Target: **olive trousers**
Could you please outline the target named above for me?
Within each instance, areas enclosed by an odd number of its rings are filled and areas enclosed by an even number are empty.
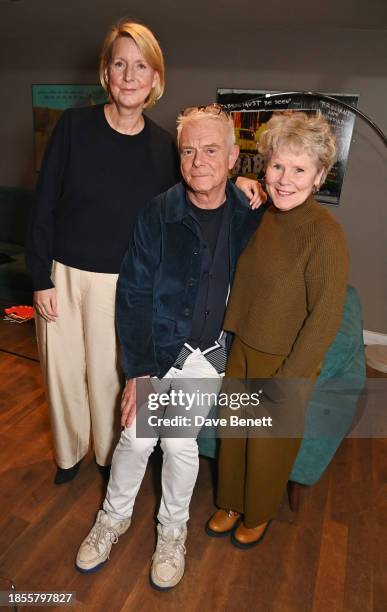
[[[298,402],[294,419],[294,437],[284,438],[278,437],[272,431],[255,438],[253,432],[250,436],[248,429],[245,437],[221,439],[218,463],[218,479],[217,504],[220,508],[234,510],[244,515],[244,523],[247,528],[255,527],[272,519],[276,516],[291,470],[301,444],[303,423],[303,417],[313,385],[313,378],[308,391],[303,388],[302,399],[303,406]],[[235,337],[227,364],[226,379],[270,379],[283,362],[286,356],[273,355],[257,351]],[[286,410],[286,406],[281,405],[279,410]]]

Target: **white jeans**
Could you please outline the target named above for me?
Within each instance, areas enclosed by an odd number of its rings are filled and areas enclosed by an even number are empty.
[[[163,453],[162,480],[162,497],[157,520],[163,525],[170,527],[179,527],[189,519],[189,506],[197,476],[199,467],[198,449],[196,438],[172,438],[162,437],[160,442]],[[123,430],[113,456],[110,479],[103,508],[113,519],[122,520],[131,517],[136,496],[144,475],[149,457],[159,438],[136,438],[136,421],[130,427]],[[192,379],[206,379],[200,382],[200,391],[207,393],[219,393],[222,378],[205,358],[198,348],[187,359],[182,370],[172,367],[161,381],[157,381],[157,392],[171,390],[195,393],[199,384]],[[207,416],[211,406],[195,407],[195,413]],[[164,416],[168,418],[168,406]]]

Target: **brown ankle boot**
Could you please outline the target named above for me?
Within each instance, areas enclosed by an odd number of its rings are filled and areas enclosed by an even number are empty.
[[[233,545],[239,548],[243,549],[247,549],[252,547],[258,544],[264,537],[267,531],[271,521],[269,521],[256,527],[247,528],[242,521],[237,528],[232,532],[231,541]]]
[[[207,534],[213,537],[222,537],[230,534],[232,530],[240,520],[240,513],[229,510],[219,509],[211,518],[208,522],[205,529]]]

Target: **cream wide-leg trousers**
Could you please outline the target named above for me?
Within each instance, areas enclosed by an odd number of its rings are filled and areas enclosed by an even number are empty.
[[[94,273],[72,268],[54,261],[51,276],[57,292],[58,321],[49,323],[36,314],[36,326],[40,360],[45,381],[54,439],[55,458],[58,466],[65,469],[71,467],[88,453],[92,431],[95,456],[99,465],[109,465],[120,430],[120,400],[123,381],[117,358],[117,343],[114,318],[117,274]]]

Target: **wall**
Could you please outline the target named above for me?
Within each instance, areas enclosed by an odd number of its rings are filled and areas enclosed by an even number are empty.
[[[257,30],[256,36],[245,39],[242,32],[229,31],[222,38],[195,32],[188,46],[186,33],[170,32],[164,29],[160,38],[165,49],[168,69],[167,94],[152,112],[152,117],[173,132],[176,113],[185,106],[213,101],[217,87],[260,89],[307,90],[360,94],[359,107],[387,131],[386,103],[387,95],[387,81],[385,71],[386,30],[334,30],[302,29],[293,26],[285,29],[273,28]],[[387,205],[385,195],[387,153],[382,144],[366,125],[357,120],[353,144],[339,210],[331,209],[344,226],[351,253],[351,283],[359,290],[363,306],[365,328],[387,334]],[[22,55],[18,53],[5,64],[2,76],[3,97],[0,101],[0,139],[3,155],[0,170],[0,185],[29,185],[34,183],[31,97],[30,88],[32,83],[56,83],[97,82],[94,57],[83,57],[80,48],[66,43],[65,37],[61,46],[56,43],[56,52],[51,53],[46,41],[33,40],[33,52],[29,56],[25,41]]]

